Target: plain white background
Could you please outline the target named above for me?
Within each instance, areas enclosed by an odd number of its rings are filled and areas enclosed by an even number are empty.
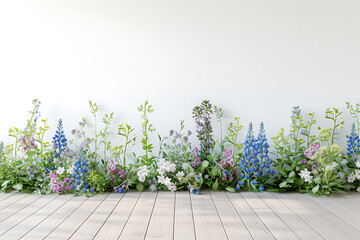
[[[330,128],[330,122],[324,119],[324,110],[329,106],[335,106],[345,111],[346,128],[342,135],[342,143],[352,121],[349,117],[344,102],[359,103],[360,75],[360,2],[356,0],[336,1],[332,0],[304,1],[275,0],[241,1],[178,0],[126,1],[121,0],[83,1],[30,1],[0,1],[0,55],[1,103],[0,138],[9,144],[12,140],[7,137],[7,129],[12,126],[24,127],[33,97],[42,100],[41,111],[43,116],[47,117],[53,134],[59,117],[63,119],[67,135],[76,127],[82,116],[89,117],[88,99],[97,102],[101,109],[100,114],[115,112],[113,135],[119,123],[126,122],[139,129],[141,119],[136,107],[148,99],[156,110],[150,117],[160,135],[167,135],[169,129],[178,128],[180,119],[185,119],[187,129],[195,130],[191,116],[192,108],[204,99],[208,99],[214,104],[224,108],[226,124],[235,116],[240,116],[242,125],[247,126],[251,120],[257,128],[260,121],[264,121],[268,135],[273,136],[283,127],[288,128],[292,106],[299,104],[304,113],[315,112],[320,126]],[[241,142],[246,134],[243,130]],[[121,142],[118,138],[114,138],[116,143]],[[219,129],[215,126],[216,136]]]

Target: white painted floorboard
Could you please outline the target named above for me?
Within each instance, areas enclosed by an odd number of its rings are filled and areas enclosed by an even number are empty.
[[[336,194],[329,197],[318,197],[297,193],[277,193],[265,192],[259,193],[247,192],[235,193],[211,191],[204,190],[200,196],[184,192],[142,192],[130,191],[124,194],[114,193],[108,193],[95,195],[89,198],[55,194],[44,196],[37,194],[26,194],[15,192],[0,195],[0,240],[25,239],[102,239],[129,239],[133,240],[142,239],[210,240],[237,239],[245,240],[260,239],[302,239],[306,240],[331,239],[360,239],[360,193]]]

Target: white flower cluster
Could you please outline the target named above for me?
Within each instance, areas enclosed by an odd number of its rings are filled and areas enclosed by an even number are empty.
[[[137,174],[139,178],[138,178],[140,182],[144,182],[146,177],[150,171],[151,170],[148,170],[146,165],[144,165],[140,167],[139,166]]]
[[[338,165],[338,163],[334,162],[333,163],[325,166],[325,171],[333,171],[335,168],[336,170],[336,168]]]
[[[355,172],[355,173],[350,174],[348,177],[347,181],[350,183],[354,182],[356,179],[360,180],[360,169],[356,169]]]
[[[166,178],[164,175],[160,175],[159,177],[158,175],[158,182],[165,185],[169,190],[173,192],[176,191],[177,187],[175,183],[171,182],[171,179],[170,178],[166,176]]]
[[[299,176],[305,180],[305,182],[311,183],[313,178],[313,176],[311,176],[311,171],[310,173],[307,169],[303,169],[305,170],[300,171]]]
[[[175,172],[176,170],[176,164],[170,161],[166,161],[165,159],[159,159],[158,163],[157,164],[158,167],[157,172],[161,175],[159,176],[158,177],[158,182],[165,185],[169,190],[173,192],[176,191],[177,186],[176,185],[176,184],[170,181],[172,180],[168,177],[163,175],[166,174],[168,172]]]
[[[179,181],[185,176],[185,173],[182,171],[181,171],[177,173],[176,176],[177,177]]]
[[[158,167],[157,172],[161,175],[165,174],[167,172],[175,172],[176,168],[176,167],[175,163],[170,162],[172,161],[167,161],[164,159],[159,159],[158,163],[157,164]]]
[[[359,159],[356,163],[356,167],[360,168],[360,161]]]
[[[62,175],[60,174],[64,173],[65,169],[66,168],[60,167],[59,167],[56,172],[57,174]]]
[[[360,169],[355,169],[355,172],[350,174],[348,177],[347,181],[350,183],[354,182],[356,179],[360,180]],[[360,160],[359,160],[355,162],[356,166],[356,167],[360,168]],[[360,188],[356,190],[358,190],[359,192]]]

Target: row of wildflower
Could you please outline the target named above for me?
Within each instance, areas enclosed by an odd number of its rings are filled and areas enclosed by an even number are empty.
[[[239,139],[243,128],[237,116],[227,127],[222,126],[224,114],[220,108],[205,100],[192,111],[195,124],[195,130],[197,141],[195,145],[191,142],[192,131],[186,130],[184,120],[180,121],[180,129],[170,130],[168,136],[159,136],[159,150],[155,154],[153,139],[156,130],[149,118],[154,109],[147,101],[137,108],[142,118],[141,131],[142,137],[140,141],[142,154],[135,153],[133,147],[137,141],[137,137],[134,133],[134,128],[127,124],[120,124],[117,129],[117,135],[123,139],[123,145],[113,145],[110,140],[115,135],[111,129],[114,113],[105,114],[102,119],[102,129],[99,125],[98,104],[89,101],[92,120],[82,118],[78,128],[71,131],[72,139],[66,138],[61,118],[51,142],[46,141],[45,136],[49,128],[46,119],[42,119],[39,108],[41,103],[36,98],[24,129],[12,127],[8,133],[15,141],[11,144],[0,143],[0,191],[5,192],[14,190],[47,194],[54,192],[62,194],[69,193],[89,196],[93,194],[108,191],[123,193],[132,188],[142,191],[146,190],[155,191],[162,189],[172,191],[187,190],[194,194],[201,194],[201,189],[224,190],[232,192],[241,191],[289,191],[294,190],[315,195],[328,195],[336,191],[360,190],[360,104],[353,105],[346,103],[350,114],[355,120],[346,141],[346,145],[344,149],[335,143],[339,131],[343,127],[344,119],[340,117],[343,113],[336,108],[326,108],[326,118],[332,123],[329,128],[313,128],[317,124],[314,113],[308,113],[308,119],[302,115],[299,107],[295,106],[292,111],[290,128],[287,132],[284,128],[273,138],[271,147],[265,132],[265,124],[261,122],[257,136],[254,132],[253,124],[250,122],[245,139]],[[220,137],[215,139],[212,120],[215,117],[219,123]],[[88,125],[91,120],[93,128]]]

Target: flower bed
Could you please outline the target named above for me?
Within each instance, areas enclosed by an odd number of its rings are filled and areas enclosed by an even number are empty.
[[[11,127],[8,135],[14,138],[14,143],[6,145],[0,143],[0,183],[2,192],[15,190],[27,192],[40,192],[45,195],[54,192],[89,196],[95,193],[110,191],[122,193],[134,187],[139,191],[149,190],[154,191],[161,189],[172,191],[189,190],[195,194],[201,194],[201,189],[208,188],[215,190],[238,191],[298,191],[318,195],[328,195],[336,191],[360,190],[359,185],[360,181],[360,104],[352,105],[347,102],[347,107],[355,121],[347,138],[346,154],[334,141],[335,137],[342,128],[345,119],[340,119],[342,112],[335,108],[327,108],[325,117],[332,122],[332,127],[328,129],[319,128],[314,134],[315,114],[311,112],[305,120],[298,106],[293,108],[291,119],[289,134],[283,129],[274,137],[272,146],[268,143],[264,123],[260,124],[258,134],[254,133],[252,122],[248,125],[246,139],[239,139],[239,133],[243,128],[238,117],[228,125],[224,134],[222,125],[223,111],[206,100],[193,109],[193,116],[196,126],[197,148],[190,141],[193,132],[185,130],[184,120],[180,122],[180,130],[170,130],[168,136],[163,137],[159,136],[159,151],[155,153],[153,144],[150,140],[156,131],[149,118],[154,109],[147,101],[137,108],[142,119],[140,144],[142,148],[142,156],[131,152],[131,146],[137,143],[133,128],[127,124],[119,124],[117,135],[123,139],[123,145],[113,146],[110,140],[110,129],[114,114],[105,114],[102,119],[103,128],[98,131],[98,104],[88,101],[94,123],[92,138],[88,134],[87,122],[84,117],[79,124],[79,129],[72,129],[72,140],[67,139],[60,119],[53,138],[50,143],[44,139],[45,133],[50,130],[46,119],[42,119],[39,112],[40,102],[35,98],[30,116],[24,129]],[[220,137],[215,139],[213,135],[212,117],[216,118],[220,126]]]

